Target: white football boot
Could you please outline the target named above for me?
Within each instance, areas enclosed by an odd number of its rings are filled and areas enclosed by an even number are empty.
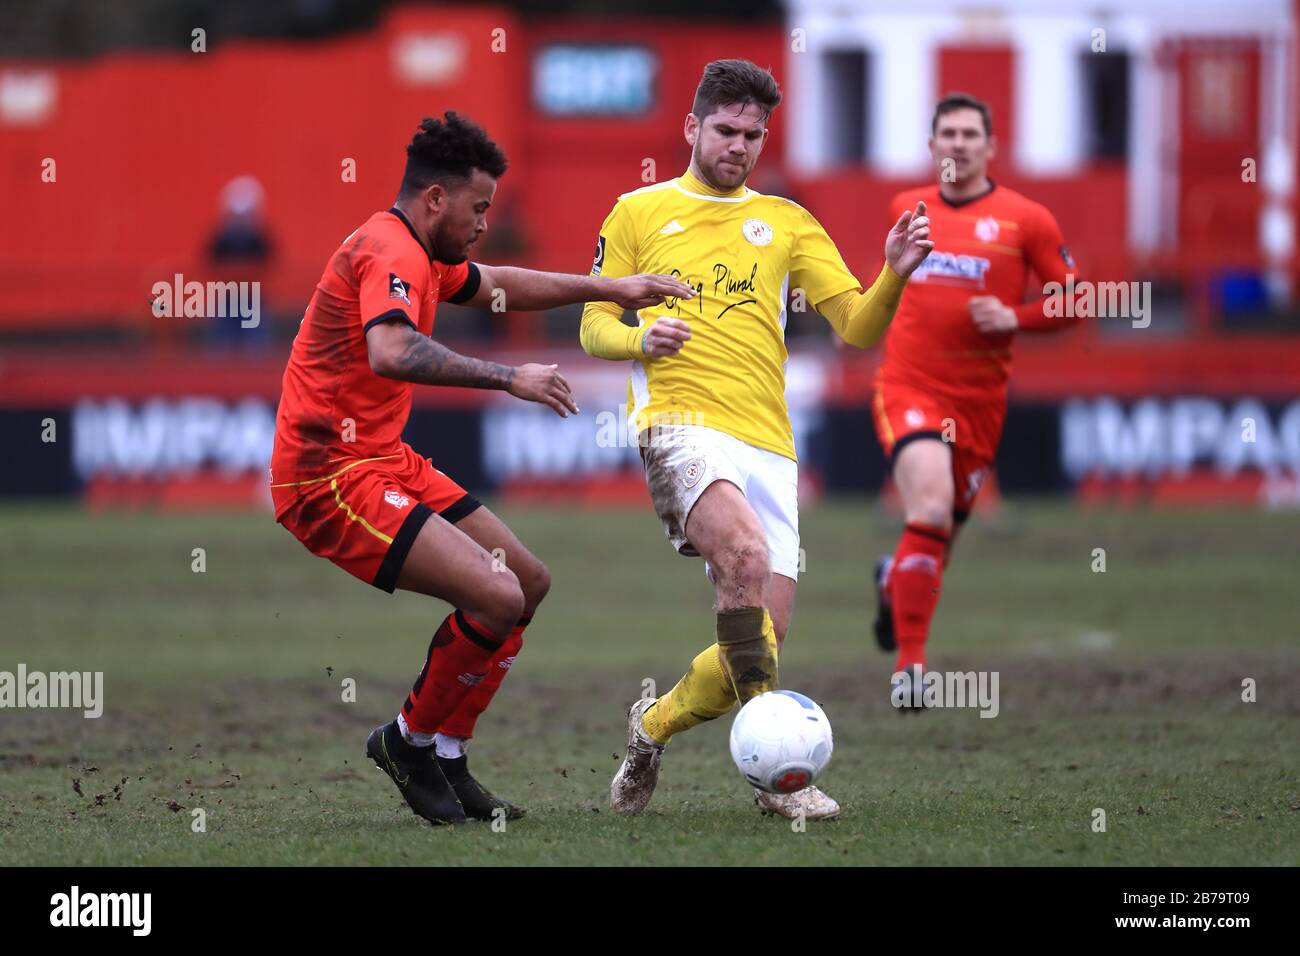
[[[773,794],[754,788],[755,800],[760,810],[765,814],[775,814],[792,820],[801,818],[807,820],[830,820],[836,818],[840,812],[839,803],[813,785],[801,790],[786,794]]]
[[[642,717],[646,709],[655,702],[655,698],[640,698],[630,707],[628,722],[628,746],[625,758],[617,773],[611,782],[610,799],[611,808],[616,812],[635,813],[642,811],[651,800],[657,783],[664,745],[657,742],[643,730]]]

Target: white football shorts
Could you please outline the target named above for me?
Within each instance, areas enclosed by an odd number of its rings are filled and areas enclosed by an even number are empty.
[[[670,541],[680,554],[691,557],[700,556],[684,535],[688,515],[705,490],[715,481],[728,480],[739,488],[757,515],[766,534],[771,572],[797,580],[799,567],[798,496],[798,463],[780,454],[751,445],[727,434],[702,425],[659,425],[641,434],[641,452],[652,502]]]

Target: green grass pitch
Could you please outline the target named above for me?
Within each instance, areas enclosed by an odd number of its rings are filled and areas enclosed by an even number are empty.
[[[367,731],[396,712],[445,606],[425,598],[377,593],[308,553],[266,516],[93,515],[60,506],[6,506],[0,513],[0,669],[104,671],[105,715],[92,721],[73,711],[0,709],[0,863],[23,864],[977,864],[1295,864],[1300,861],[1300,515],[1251,512],[1084,512],[1062,504],[1011,500],[996,520],[971,522],[948,573],[930,647],[933,669],[999,671],[1002,711],[994,720],[956,709],[903,717],[888,705],[889,660],[870,641],[872,561],[893,544],[896,528],[867,500],[810,507],[802,517],[807,564],[782,665],[783,684],[817,698],[835,725],[835,755],[823,786],[843,803],[843,818],[797,831],[787,821],[759,816],[727,753],[728,718],[686,733],[671,744],[651,810],[632,820],[608,812],[607,787],[624,745],[626,707],[650,679],[663,692],[711,637],[711,594],[700,563],[673,556],[651,512],[503,511],[502,515],[551,567],[555,585],[472,748],[471,766],[488,785],[530,810],[500,833],[485,825],[434,829],[410,815],[391,784],[362,755]],[[192,571],[192,548],[206,549],[206,572]],[[1255,680],[1257,701],[1242,702],[1243,679]],[[356,681],[356,702],[342,701],[343,679]],[[1105,548],[1106,572],[1092,571],[1095,548]],[[192,832],[195,808],[205,810],[206,832]],[[1106,811],[1106,832],[1093,832],[1094,809]]]

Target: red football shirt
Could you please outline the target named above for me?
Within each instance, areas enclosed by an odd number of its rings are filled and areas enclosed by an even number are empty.
[[[375,214],[345,240],[330,258],[300,325],[283,378],[271,465],[272,485],[321,478],[352,461],[399,454],[411,404],[412,383],[378,376],[370,368],[365,333],[378,321],[403,320],[424,335],[431,334],[438,301],[463,302],[473,296],[479,286],[478,268],[467,262],[452,266],[432,261],[403,214],[395,208]]]
[[[1040,294],[1023,301],[1030,271],[1040,283],[1064,282],[1076,270],[1054,218],[1046,208],[1007,188],[995,185],[979,196],[954,204],[942,198],[937,184],[897,194],[890,205],[889,226],[920,200],[926,201],[934,249],[911,277],[885,339],[885,355],[881,375],[886,383],[907,384],[971,399],[1002,400],[1011,368],[1011,343],[1014,333],[984,334],[974,324],[967,305],[974,296],[992,295],[1015,309],[1022,331],[1042,331],[1068,324],[1075,319],[1045,315]]]

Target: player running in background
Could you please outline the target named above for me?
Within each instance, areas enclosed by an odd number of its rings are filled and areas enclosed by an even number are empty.
[[[1021,304],[1030,270],[1043,282],[1064,282],[1074,266],[1055,219],[1045,207],[988,179],[987,168],[996,148],[988,106],[969,95],[951,93],[936,105],[929,144],[939,177],[938,184],[899,193],[890,204],[890,217],[921,202],[929,208],[934,250],[912,277],[885,341],[885,357],[877,375],[873,405],[876,429],[904,508],[905,526],[894,554],[876,563],[878,609],[874,632],[882,650],[898,652],[890,693],[898,704],[919,706],[920,683],[914,677],[925,668],[925,645],[955,533],[968,516],[983,481],[993,465],[1005,418],[1012,340],[1017,332],[1047,332],[1072,322],[1073,309],[1045,310],[1042,296]]]
[[[371,732],[366,753],[391,777],[414,812],[435,824],[491,818],[495,810],[513,817],[523,812],[491,794],[469,774],[465,749],[476,723],[520,649],[525,628],[550,586],[548,570],[497,517],[400,438],[410,413],[413,383],[503,390],[520,399],[546,404],[562,417],[577,410],[568,384],[554,365],[505,366],[460,355],[430,339],[438,302],[486,306],[499,289],[511,309],[539,309],[603,298],[635,309],[691,293],[684,284],[665,276],[597,279],[470,263],[467,256],[486,228],[486,215],[507,160],[481,128],[449,111],[442,120],[425,119],[408,147],[405,171],[395,206],[372,216],[333,253],[302,320],[284,376],[271,465],[275,518],[311,551],[385,592],[399,588],[444,599],[455,609],[436,629],[419,675],[394,721]]]
[[[782,97],[772,74],[745,60],[718,60],[707,65],[683,131],[693,151],[689,169],[678,178],[621,195],[601,227],[592,276],[616,277],[646,270],[680,276],[698,293],[692,301],[677,299],[641,310],[636,328],[621,323],[622,309],[605,303],[587,305],[581,326],[582,347],[594,357],[632,362],[629,398],[653,505],[678,553],[704,557],[716,594],[716,640],[698,655],[676,687],[656,700],[640,699],[630,708],[628,753],[611,786],[611,804],[616,811],[638,812],[648,804],[656,785],[663,748],[675,734],[727,713],[736,704],[778,686],[777,655],[790,623],[799,563],[796,456],[785,398],[785,323],[788,292],[797,291],[852,345],[865,348],[878,340],[890,321],[907,278],[929,250],[924,204],[900,215],[885,241],[886,265],[865,293],[818,221],[792,201],[757,193],[745,186],[768,136],[767,121]],[[790,817],[829,818],[840,811],[836,802],[813,786],[791,794],[755,793],[761,809]]]

